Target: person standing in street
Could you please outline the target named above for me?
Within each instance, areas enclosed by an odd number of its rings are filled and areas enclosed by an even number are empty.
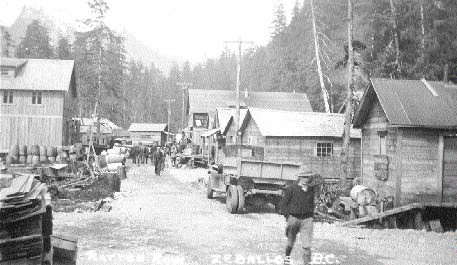
[[[296,240],[297,234],[300,234],[300,239],[303,249],[303,254],[304,264],[310,264],[311,260],[311,249],[313,233],[313,220],[315,191],[315,187],[311,185],[313,178],[318,175],[309,170],[310,169],[302,164],[297,174],[298,181],[288,186],[285,190],[284,196],[280,202],[280,213],[286,217],[286,235],[288,239],[285,254],[285,264],[292,264],[290,255],[294,246]]]
[[[160,147],[157,147],[154,153],[153,154],[153,158],[155,170],[155,174],[158,175],[160,175],[161,165],[161,159],[162,153],[161,155]]]
[[[133,164],[136,164],[137,162],[137,146],[135,145],[133,146],[132,146],[130,154],[131,155]]]

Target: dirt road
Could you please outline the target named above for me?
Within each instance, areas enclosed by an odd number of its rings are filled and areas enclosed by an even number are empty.
[[[206,178],[206,170],[198,169],[168,169],[160,176],[155,176],[153,166],[132,166],[122,185],[122,192],[116,195],[111,212],[81,213],[54,213],[54,231],[79,236],[78,264],[203,264],[282,264],[282,255],[286,240],[284,233],[284,217],[275,214],[272,208],[248,209],[248,214],[232,215],[226,212],[223,196],[213,200],[206,199],[204,185],[197,183],[198,178]],[[419,231],[393,230],[378,230],[339,228],[328,224],[316,223],[313,250],[316,254],[314,264],[371,264],[453,264],[457,258],[457,233],[436,234]],[[300,264],[300,247],[298,245],[292,254],[296,264]]]

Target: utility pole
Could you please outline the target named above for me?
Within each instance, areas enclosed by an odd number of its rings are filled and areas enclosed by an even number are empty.
[[[238,147],[241,145],[240,138],[238,135],[238,131],[240,123],[240,88],[241,68],[242,48],[242,44],[249,44],[253,45],[255,43],[251,41],[242,41],[240,36],[239,41],[225,41],[226,44],[234,44],[232,43],[238,44],[238,50],[237,71],[236,92],[236,108],[235,127],[237,132],[236,133],[236,144]]]
[[[171,103],[176,101],[175,100],[175,99],[168,98],[167,100],[163,99],[165,100],[163,101],[168,103],[168,107],[167,124],[167,143],[169,140],[170,125],[171,111]]]
[[[192,84],[193,83],[187,82],[178,82],[177,85],[180,86],[182,93],[182,122],[181,126],[183,130],[184,129],[185,119],[185,90],[189,88]]]

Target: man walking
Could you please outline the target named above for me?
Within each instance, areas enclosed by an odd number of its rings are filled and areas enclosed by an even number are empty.
[[[296,238],[297,234],[300,233],[300,240],[302,244],[304,264],[309,264],[311,261],[311,247],[313,232],[313,223],[314,201],[314,186],[311,185],[313,178],[318,175],[310,171],[307,167],[302,165],[297,173],[298,181],[294,183],[286,188],[284,196],[280,202],[280,211],[286,218],[287,222],[286,231],[286,235],[288,239],[286,250],[285,264],[291,264],[291,259],[290,255],[292,251]]]
[[[158,175],[160,175],[161,167],[161,159],[162,155],[160,150],[160,146],[159,148],[158,146],[153,154],[153,158],[155,170],[155,174]]]

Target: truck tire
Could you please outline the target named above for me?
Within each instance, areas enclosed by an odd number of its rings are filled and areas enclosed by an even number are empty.
[[[243,188],[239,185],[236,185],[236,186],[238,193],[238,202],[237,213],[242,213],[244,211],[245,201],[245,196]]]
[[[229,213],[233,214],[237,213],[238,207],[238,190],[235,185],[230,185],[228,189],[227,190],[226,203],[227,209],[229,212]]]
[[[211,187],[211,176],[209,176],[208,179],[207,187],[206,192],[206,196],[208,199],[212,199],[214,198],[213,194],[214,192]]]

